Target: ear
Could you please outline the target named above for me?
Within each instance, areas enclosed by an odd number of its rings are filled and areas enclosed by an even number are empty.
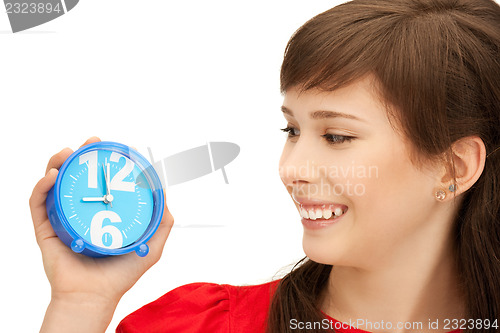
[[[452,146],[452,159],[455,172],[456,182],[457,188],[454,195],[458,195],[465,192],[474,185],[481,175],[483,171],[486,157],[486,151],[484,143],[481,138],[474,136],[469,136],[456,141]],[[449,186],[454,184],[453,179],[453,171],[449,169],[441,179],[441,187],[445,188],[447,193],[449,191]]]

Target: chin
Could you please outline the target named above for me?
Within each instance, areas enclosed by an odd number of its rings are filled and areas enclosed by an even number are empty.
[[[303,248],[304,252],[309,259],[315,262],[320,264],[331,265],[339,265],[346,261],[340,254],[340,253],[344,252],[337,246],[332,246],[331,240],[328,244],[321,244],[321,241],[316,238],[304,234],[303,239]]]

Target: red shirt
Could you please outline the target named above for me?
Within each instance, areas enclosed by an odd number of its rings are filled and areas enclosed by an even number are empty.
[[[222,285],[211,283],[192,283],[177,288],[169,292],[155,301],[146,305],[124,318],[117,328],[116,333],[178,333],[183,332],[236,333],[261,333],[265,332],[267,318],[271,297],[280,280],[278,280],[259,285],[245,286]],[[323,313],[330,325],[337,325],[335,331],[341,333],[366,333],[367,331],[360,330],[341,323]]]

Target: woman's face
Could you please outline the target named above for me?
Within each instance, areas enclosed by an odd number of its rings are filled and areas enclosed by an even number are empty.
[[[436,204],[433,194],[436,184],[436,172],[430,169],[420,170],[410,161],[407,147],[403,139],[390,125],[385,108],[379,102],[371,87],[371,82],[368,78],[332,92],[328,92],[312,89],[300,94],[294,88],[286,92],[283,105],[283,114],[287,122],[289,133],[280,161],[280,175],[301,214],[307,218],[298,217],[304,225],[303,247],[307,256],[318,263],[361,267],[373,267],[396,260],[427,242],[432,241],[432,212]],[[336,212],[341,216],[332,219]]]

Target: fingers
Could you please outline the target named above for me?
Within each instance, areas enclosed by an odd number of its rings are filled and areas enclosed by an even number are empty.
[[[63,150],[51,157],[47,166],[46,170],[46,174],[51,168],[59,169],[64,162],[73,152],[74,151],[69,148],[64,148]],[[94,136],[94,137],[89,138],[80,148],[91,143],[100,142],[100,138]]]
[[[73,152],[70,148],[65,148],[58,153],[52,156],[48,163],[46,170],[46,174],[52,169],[59,169],[64,162]]]
[[[101,141],[99,137],[93,136],[94,137],[90,137],[81,147],[80,145],[80,148],[91,143],[99,142]]]
[[[55,183],[59,169],[64,162],[74,151],[69,148],[64,148],[58,153],[52,156],[49,161],[46,170],[46,175],[38,182],[34,188],[31,196],[29,202],[36,235],[38,243],[40,244],[40,240],[56,236],[48,219],[45,204],[48,191],[52,188]],[[101,141],[98,137],[91,137],[83,144],[86,145],[90,143]]]
[[[164,189],[163,188],[164,199],[165,197],[164,206],[164,212],[163,214],[161,223],[163,223],[171,227],[173,226],[174,222],[174,218],[172,214],[170,212],[167,205],[166,198],[166,194]]]
[[[29,202],[33,222],[36,236],[38,242],[42,239],[56,235],[51,226],[47,216],[46,205],[45,206],[47,194],[54,184],[56,180],[58,172],[57,169],[50,169],[45,176],[38,182],[34,188],[31,196]]]
[[[167,240],[171,230],[174,223],[174,217],[170,212],[165,202],[164,210],[161,222],[156,232],[153,236],[148,243],[148,245],[150,248],[150,252],[147,256],[149,260],[148,265],[152,265],[158,261],[162,255],[163,249]]]

